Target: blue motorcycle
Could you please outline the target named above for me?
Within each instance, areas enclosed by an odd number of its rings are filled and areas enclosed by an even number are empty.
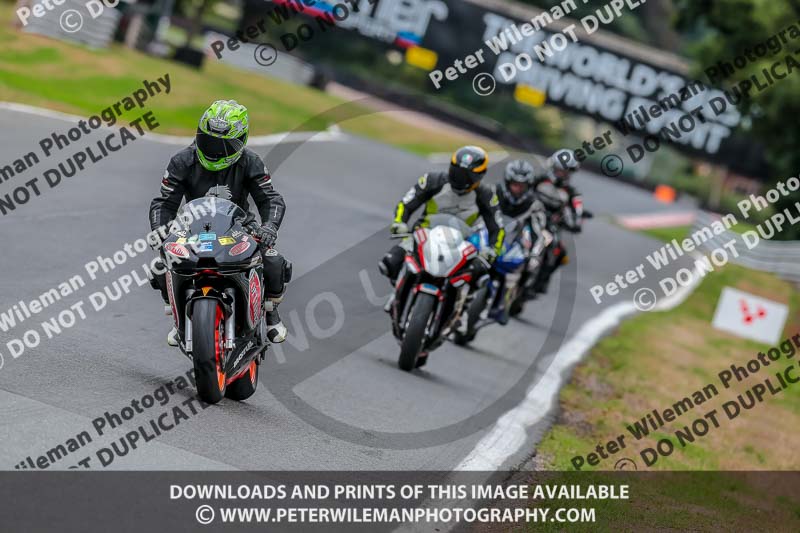
[[[505,236],[503,250],[493,264],[489,274],[479,285],[473,295],[461,324],[454,333],[453,340],[457,345],[465,345],[474,339],[479,329],[492,323],[507,324],[511,316],[515,316],[521,312],[524,306],[526,285],[535,278],[541,259],[541,253],[545,248],[542,238],[537,238],[530,224],[514,218],[504,217]],[[483,226],[467,239],[479,250],[489,246],[488,232]]]

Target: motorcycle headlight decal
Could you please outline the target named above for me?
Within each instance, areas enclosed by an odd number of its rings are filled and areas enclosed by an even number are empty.
[[[471,259],[474,255],[477,255],[478,251],[472,243],[468,243],[468,245],[464,247],[463,253],[463,257],[467,259]]]
[[[172,255],[181,259],[187,259],[190,255],[188,250],[184,245],[173,242],[171,243],[167,243],[164,248],[166,252]]]
[[[244,241],[239,243],[234,246],[229,250],[229,254],[234,257],[242,254],[249,250],[251,246],[251,241]]]
[[[417,274],[420,272],[420,268],[416,261],[415,261],[413,257],[409,256],[406,256],[405,261],[405,262],[409,269],[412,273]]]

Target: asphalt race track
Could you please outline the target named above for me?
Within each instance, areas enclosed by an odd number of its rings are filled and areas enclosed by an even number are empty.
[[[610,216],[675,209],[655,202],[648,193],[593,174],[581,173],[575,181],[596,216],[575,239],[573,261],[554,281],[549,295],[528,305],[521,320],[483,330],[470,350],[448,344],[432,354],[428,367],[408,375],[395,367],[398,348],[389,331],[389,321],[375,298],[388,294],[388,283],[377,274],[376,261],[391,244],[386,231],[395,203],[430,164],[422,158],[362,139],[345,137],[296,143],[279,148],[255,147],[273,171],[275,186],[286,198],[287,212],[278,247],[295,264],[295,277],[281,311],[294,338],[279,351],[271,351],[262,367],[259,391],[241,405],[228,400],[202,411],[115,461],[108,468],[134,469],[449,470],[459,464],[502,413],[514,407],[546,368],[546,357],[607,306],[631,299],[631,291],[598,307],[588,289],[640,264],[659,243],[615,226]],[[164,342],[172,319],[163,315],[161,299],[149,286],[139,287],[98,313],[88,307],[86,319],[14,359],[5,344],[54,315],[152,259],[150,250],[90,282],[83,265],[100,255],[107,256],[148,233],[147,210],[171,154],[180,147],[146,136],[62,183],[2,218],[2,277],[0,281],[0,314],[22,299],[27,302],[78,273],[88,285],[6,333],[0,332],[0,424],[4,428],[0,468],[12,469],[28,456],[35,458],[86,429],[96,438],[90,445],[56,462],[51,468],[68,468],[165,410],[157,406],[99,439],[91,430],[93,419],[122,409],[190,369],[190,361]],[[37,147],[38,140],[72,125],[62,120],[0,109],[1,120],[16,127],[0,129],[1,160],[6,164]],[[1,197],[72,153],[68,148],[0,185]],[[533,452],[543,427],[528,428],[528,441],[503,466],[517,466]],[[191,387],[177,392],[168,408],[195,395]],[[97,133],[74,144],[77,150],[100,138]]]

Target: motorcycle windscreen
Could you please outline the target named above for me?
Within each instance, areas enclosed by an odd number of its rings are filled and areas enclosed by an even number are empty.
[[[446,214],[435,214],[426,216],[427,227],[432,228],[443,226],[458,230],[465,238],[475,232],[473,228],[463,220],[454,215]]]
[[[219,236],[228,236],[235,225],[243,223],[246,218],[247,214],[242,208],[229,200],[212,196],[207,196],[187,203],[179,210],[176,219],[184,230],[188,231],[189,235],[212,234]]]

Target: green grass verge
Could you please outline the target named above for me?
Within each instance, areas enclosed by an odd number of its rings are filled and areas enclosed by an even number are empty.
[[[692,227],[691,225],[657,228],[653,228],[641,230],[642,233],[661,241],[670,243],[673,239],[679,242],[690,235]],[[748,231],[754,231],[757,227],[747,222],[739,222],[731,227],[731,231],[742,234]]]
[[[691,228],[691,226],[683,226],[660,228],[654,228],[642,230],[641,232],[654,238],[668,243],[674,239],[680,241],[688,235]]]
[[[582,363],[575,368],[570,383],[563,388],[560,397],[561,416],[540,442],[537,454],[541,468],[558,471],[567,479],[577,474],[570,460],[577,455],[585,457],[598,446],[625,435],[626,448],[602,460],[595,468],[584,464],[580,472],[603,479],[621,457],[633,459],[640,470],[654,476],[630,489],[636,500],[598,502],[598,523],[584,526],[570,524],[570,531],[628,531],[632,522],[647,529],[714,530],[714,524],[738,524],[736,531],[771,530],[797,530],[800,526],[800,494],[789,489],[764,493],[760,480],[719,471],[748,470],[798,470],[800,459],[796,453],[797,428],[800,423],[800,384],[790,386],[775,396],[767,394],[764,401],[731,421],[724,414],[721,405],[768,378],[792,364],[797,371],[797,356],[781,359],[728,390],[721,386],[717,375],[734,363],[742,365],[770,347],[713,329],[710,324],[723,287],[733,287],[787,304],[790,311],[782,339],[800,333],[800,294],[788,283],[768,274],[730,265],[707,276],[685,303],[667,312],[642,313],[623,323],[613,334],[600,341]],[[626,428],[654,409],[662,410],[712,382],[717,385],[719,394],[637,442]],[[720,426],[683,448],[677,443],[674,433],[714,409],[718,411]],[[662,438],[671,438],[676,450],[668,457],[660,457],[655,465],[647,467],[639,454],[643,448],[652,447]],[[671,477],[667,471],[689,471],[692,477]],[[552,531],[564,529],[547,524],[535,530]],[[605,482],[618,481],[606,476]]]
[[[583,416],[580,423],[558,423],[543,439],[538,452],[548,458],[553,469],[572,470],[570,459],[576,455],[590,453],[599,442],[604,443],[620,434],[632,440],[625,427],[651,410],[669,407],[676,401],[710,383],[718,384],[717,375],[735,361],[743,364],[770,347],[714,330],[710,324],[723,287],[733,287],[789,304],[791,318],[784,331],[786,337],[799,333],[800,294],[789,284],[771,275],[730,265],[707,276],[691,296],[681,306],[666,312],[642,313],[622,324],[615,333],[598,343],[584,362],[575,369],[572,382],[562,389],[561,408]],[[757,413],[748,413],[716,430],[712,435],[659,460],[654,469],[677,470],[708,470],[732,468],[771,468],[800,467],[800,458],[783,456],[771,446],[772,442],[789,438],[795,423],[800,423],[800,386],[795,386],[759,405]],[[695,419],[688,414],[662,429],[664,437]],[[716,407],[724,400],[735,398],[734,389],[727,391],[720,386],[721,394],[707,403]],[[762,380],[795,360],[781,358],[769,372],[762,372],[757,376]],[[766,435],[755,427],[773,417],[780,421]],[[743,392],[758,381],[750,378],[736,391]],[[601,469],[611,469],[615,462],[609,459],[597,466]],[[704,405],[695,407],[694,414],[700,416],[710,409]],[[736,434],[736,439],[725,438],[725,434]]]
[[[202,112],[212,101],[223,98],[238,100],[250,109],[252,136],[295,130],[318,131],[338,123],[343,130],[420,154],[449,152],[459,145],[481,143],[474,136],[412,125],[355,104],[331,113],[345,101],[321,91],[229,67],[210,58],[201,72],[171,61],[152,57],[117,45],[98,50],[22,32],[12,26],[13,10],[10,4],[2,4],[0,11],[0,78],[0,100],[20,102],[89,117],[112,105],[142,86],[143,79],[153,81],[169,72],[172,88],[170,94],[161,93],[147,101],[146,109],[153,112],[159,123],[158,133],[193,135]],[[141,115],[144,110],[137,108],[123,115],[124,120],[132,120]],[[499,149],[497,145],[488,145],[487,150]]]

